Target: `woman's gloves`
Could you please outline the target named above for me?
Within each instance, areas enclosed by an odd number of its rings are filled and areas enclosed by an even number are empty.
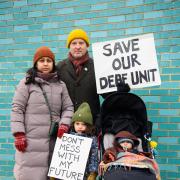
[[[65,124],[61,124],[58,129],[58,134],[57,135],[60,139],[62,137],[64,133],[68,133],[68,132],[70,128],[70,126]]]
[[[91,172],[88,177],[87,180],[96,180],[97,174],[96,172]]]
[[[14,142],[16,149],[21,152],[25,152],[27,146],[27,142],[26,138],[25,133],[21,132],[18,132],[14,134],[15,139]],[[60,139],[63,135],[63,134],[68,132],[70,127],[68,126],[70,125],[62,124],[61,124],[58,129],[58,133],[57,135]]]
[[[25,133],[21,132],[17,132],[19,133],[15,133],[14,138],[15,136],[15,140],[14,143],[17,150],[21,152],[25,152],[27,145],[27,141],[25,135]]]

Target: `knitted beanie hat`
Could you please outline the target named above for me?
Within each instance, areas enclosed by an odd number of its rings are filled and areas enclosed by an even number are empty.
[[[55,64],[55,57],[54,53],[50,50],[51,49],[45,46],[43,46],[37,49],[36,50],[35,55],[34,53],[33,64],[34,64],[40,59],[43,57],[48,57],[52,59],[54,64]]]
[[[127,142],[132,144],[133,146],[134,144],[133,140],[132,140],[128,138],[119,138],[118,137],[117,142],[120,144],[124,142]]]
[[[86,43],[89,48],[89,39],[85,31],[81,29],[74,29],[76,30],[72,30],[69,34],[68,36],[66,46],[67,44],[67,48],[71,47],[70,46],[71,41],[75,39],[83,39]]]
[[[85,103],[82,103],[74,114],[72,118],[72,122],[78,121],[86,123],[90,125],[93,125],[93,119],[90,107],[88,103],[84,102]]]

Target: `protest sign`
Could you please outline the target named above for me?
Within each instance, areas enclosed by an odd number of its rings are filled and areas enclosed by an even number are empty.
[[[132,89],[137,88],[147,87],[151,86],[160,85],[161,83],[157,60],[153,34],[147,34],[139,36],[103,42],[93,43],[92,47],[94,62],[95,72],[97,91],[98,94],[115,91],[117,90],[117,84],[122,82],[124,83],[128,83]]]
[[[63,137],[61,138],[57,138],[52,158],[48,174],[48,176],[57,178],[65,180],[83,180],[84,173],[86,166],[89,153],[92,141],[92,139],[90,138],[79,136],[64,133]]]

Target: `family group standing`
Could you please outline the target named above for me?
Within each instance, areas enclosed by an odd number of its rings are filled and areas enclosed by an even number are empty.
[[[117,162],[124,164],[128,161],[123,158],[130,155],[137,160],[137,163],[144,161],[148,162],[153,165],[152,169],[153,173],[151,180],[157,179],[160,180],[160,177],[157,164],[153,161],[144,156],[136,156],[140,154],[136,149],[139,144],[139,140],[135,136],[128,132],[121,132],[112,135],[105,131],[104,141],[107,147],[99,167],[98,152],[98,144],[97,135],[102,129],[101,123],[99,119],[100,107],[99,95],[97,94],[93,59],[89,57],[88,48],[90,44],[89,39],[85,31],[81,29],[75,29],[69,33],[67,40],[68,57],[64,60],[58,62],[57,67],[55,64],[55,56],[49,47],[43,46],[36,50],[33,59],[33,66],[27,72],[25,76],[19,83],[16,88],[12,104],[11,119],[11,128],[14,139],[15,148],[16,148],[15,158],[14,175],[17,180],[55,180],[55,178],[47,176],[57,136],[60,139],[64,133],[69,133],[74,135],[92,138],[92,142],[88,158],[84,175],[84,180],[96,180],[98,173],[98,165],[101,173],[101,169],[105,173],[104,169],[109,170],[111,175],[111,170]],[[111,122],[117,122],[116,118],[110,114]],[[120,111],[111,107],[114,112],[119,115]],[[109,93],[102,95],[104,98],[111,95]],[[126,176],[128,171],[121,170]],[[149,172],[149,169],[145,168],[145,173]],[[113,175],[114,178],[120,178],[116,175]],[[127,160],[130,162],[131,158]],[[123,177],[122,173],[120,176]]]

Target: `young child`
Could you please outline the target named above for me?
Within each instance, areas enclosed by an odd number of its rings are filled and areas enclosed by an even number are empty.
[[[90,180],[95,180],[97,175],[98,167],[98,148],[97,139],[94,135],[95,129],[93,125],[93,119],[90,107],[88,103],[84,102],[85,103],[82,103],[74,114],[72,118],[72,129],[70,133],[76,135],[80,136],[89,137],[93,139],[90,151],[89,156],[86,167],[84,180],[85,179]]]
[[[106,171],[110,171],[115,170],[118,168],[119,174],[121,174],[121,178],[117,176],[117,174],[112,179],[114,180],[118,179],[119,180],[123,179],[124,180],[133,178],[135,180],[136,175],[140,179],[142,178],[148,180],[156,180],[154,179],[160,180],[160,176],[159,169],[157,164],[154,160],[150,158],[150,153],[140,152],[138,152],[137,147],[139,145],[139,141],[136,136],[127,131],[121,131],[115,135],[115,139],[112,147],[106,150],[103,156],[103,160],[100,164],[99,168],[100,174],[104,174]],[[130,170],[134,170],[129,174],[127,179],[127,170],[130,171]],[[107,179],[109,178],[105,178],[105,180]]]
[[[116,134],[114,142],[114,147],[110,148],[106,150],[103,156],[103,161],[104,163],[108,163],[114,161],[118,158],[118,154],[121,152],[127,152],[138,153],[137,149],[136,149],[139,144],[139,140],[134,135],[127,131],[121,131],[117,134]]]

